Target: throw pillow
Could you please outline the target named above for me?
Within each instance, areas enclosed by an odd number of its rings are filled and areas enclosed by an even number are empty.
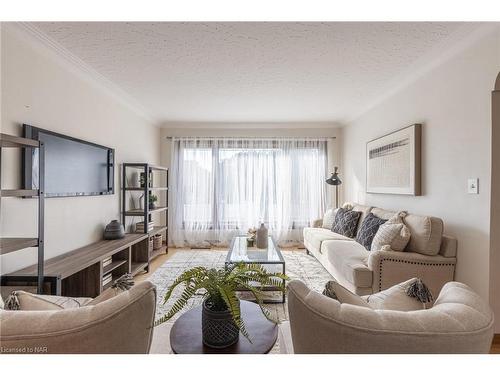
[[[325,229],[331,229],[333,225],[336,214],[338,209],[335,209],[331,208],[326,211],[323,218],[322,228]]]
[[[345,303],[358,306],[370,308],[376,310],[412,311],[426,309],[425,302],[432,302],[432,296],[423,282],[417,278],[412,278],[378,293],[366,296],[359,296],[353,293],[344,287],[335,280],[330,281],[326,283],[323,295],[337,300],[341,303]]]
[[[37,311],[42,311],[57,310],[77,308],[84,306],[89,302],[92,301],[92,298],[81,297],[79,298],[59,296],[33,294],[25,291],[13,291],[5,301],[5,309],[8,310]]]
[[[356,241],[365,247],[369,251],[370,251],[373,239],[379,229],[379,227],[387,221],[378,217],[372,213],[369,213],[365,218],[362,223],[357,233],[356,237]]]
[[[339,208],[335,217],[334,223],[331,231],[350,238],[354,237],[360,216],[361,216],[361,212],[357,211],[349,210],[343,208]]]
[[[341,303],[345,303],[358,306],[365,307],[370,307],[368,303],[361,297],[353,293],[344,287],[335,280],[327,282],[323,291],[323,295],[337,300]]]
[[[398,213],[381,226],[379,228],[373,239],[371,246],[371,250],[374,251],[381,250],[382,248],[397,251],[404,251],[411,237],[411,233],[408,227],[404,223],[404,218],[407,213],[403,211]]]
[[[420,310],[425,309],[425,305],[417,299],[408,295],[407,290],[409,286],[414,284],[419,279],[415,278],[411,279],[391,287],[387,289],[372,295],[366,296],[366,301],[371,308],[381,310],[411,311]]]

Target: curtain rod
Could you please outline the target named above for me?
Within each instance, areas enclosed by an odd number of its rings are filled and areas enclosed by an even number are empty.
[[[173,139],[186,140],[226,140],[224,139],[233,140],[306,140],[310,141],[315,140],[327,140],[334,139],[338,138],[334,136],[330,137],[276,137],[278,136],[272,137],[238,137],[234,136],[234,137],[229,136],[225,137],[207,137],[185,136],[178,137],[176,136],[166,136],[165,139],[169,140]]]

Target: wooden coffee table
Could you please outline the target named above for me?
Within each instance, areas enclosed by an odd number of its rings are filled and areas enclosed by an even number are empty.
[[[228,348],[220,349],[215,349],[205,346],[202,341],[202,324],[201,322],[202,306],[191,309],[179,317],[175,322],[170,332],[170,344],[174,353],[180,354],[264,354],[269,352],[276,342],[278,334],[278,328],[276,324],[266,319],[257,304],[242,300],[240,305],[242,317],[250,336],[252,344],[240,333],[239,341]]]

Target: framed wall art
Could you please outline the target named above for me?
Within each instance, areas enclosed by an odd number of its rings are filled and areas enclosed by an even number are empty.
[[[422,124],[415,124],[367,142],[366,157],[366,193],[392,194],[400,194],[417,196],[421,195],[421,148],[422,128]]]

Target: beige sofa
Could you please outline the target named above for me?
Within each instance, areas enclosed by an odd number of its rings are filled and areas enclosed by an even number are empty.
[[[47,353],[52,354],[63,353],[91,353],[100,354],[113,353],[117,354],[132,353],[147,354],[150,348],[152,337],[156,303],[156,289],[152,283],[145,281],[113,297],[93,305],[87,305],[77,308],[68,308],[39,311],[19,311],[0,310],[0,348],[2,353]]]
[[[456,262],[457,242],[454,238],[443,235],[443,221],[438,218],[409,214],[404,219],[411,232],[411,239],[404,252],[380,250],[372,252],[367,250],[353,239],[342,236],[333,232],[327,226],[323,227],[322,220],[316,220],[312,227],[304,228],[304,244],[309,253],[315,256],[334,278],[351,291],[360,295],[372,294],[390,287],[398,283],[413,277],[419,277],[424,281],[434,295],[437,295],[442,287],[446,282],[454,280],[454,275]],[[374,207],[354,204],[353,210],[362,212],[358,225],[358,230],[365,216],[370,212],[379,217],[385,219],[391,218],[396,212]]]
[[[489,353],[493,336],[493,314],[489,306],[474,292],[464,284],[456,282],[448,282],[442,289],[432,308],[426,310],[406,311],[380,310],[343,303],[310,290],[303,282],[295,280],[288,284],[288,309],[290,322],[281,323],[279,332],[280,348],[281,353],[317,354],[327,353]]]

